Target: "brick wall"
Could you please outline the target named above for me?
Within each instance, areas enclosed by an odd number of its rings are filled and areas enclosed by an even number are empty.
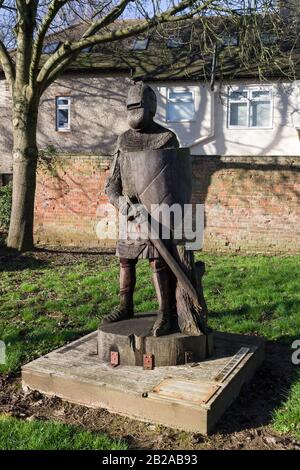
[[[194,201],[205,203],[205,249],[209,250],[274,253],[300,253],[300,209],[299,205],[300,185],[300,157],[293,158],[277,157],[196,157],[194,161],[193,179],[194,183]]]
[[[205,203],[205,234],[204,249],[225,252],[300,253],[300,214],[299,203],[300,181],[300,159],[281,157],[222,157],[212,156],[202,157],[196,156],[193,160],[193,202]],[[83,247],[113,248],[115,243],[112,238],[114,216],[115,212],[105,197],[104,186],[108,173],[110,159],[103,157],[61,156],[50,165],[44,163],[40,165],[36,198],[35,231],[36,242],[41,244]],[[96,234],[97,229],[101,234],[105,233],[107,238],[100,240]]]

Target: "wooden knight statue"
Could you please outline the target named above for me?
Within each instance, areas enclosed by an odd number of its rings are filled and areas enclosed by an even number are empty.
[[[130,86],[127,101],[127,117],[130,128],[118,138],[117,150],[109,178],[105,190],[110,202],[138,228],[141,214],[133,209],[137,203],[142,204],[150,221],[150,203],[184,204],[190,202],[191,190],[190,159],[179,158],[182,153],[176,135],[154,121],[157,103],[156,96],[150,86],[140,82]],[[153,274],[153,280],[159,305],[159,310],[152,332],[154,336],[162,336],[179,329],[187,334],[196,335],[205,333],[206,327],[205,323],[206,309],[201,286],[201,267],[194,262],[193,253],[188,251],[173,238],[154,240],[149,236],[145,238],[135,237],[123,238],[118,241],[116,253],[120,260],[120,305],[103,318],[103,323],[111,323],[132,318],[134,314],[133,297],[136,280],[136,265],[139,258],[149,259]]]

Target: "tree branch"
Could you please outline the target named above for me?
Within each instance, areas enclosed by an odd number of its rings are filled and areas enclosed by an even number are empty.
[[[33,37],[36,24],[36,16],[39,1],[35,0],[16,0],[16,4],[18,11],[18,16],[16,28],[17,41],[16,56],[16,78],[15,83],[17,87],[22,87],[29,84],[29,74],[31,59]]]
[[[59,64],[56,68],[52,69],[51,73],[48,75],[47,80],[44,81],[42,85],[39,89],[40,94],[42,94],[56,79],[73,61],[74,60],[74,56],[72,56],[67,58],[63,61],[59,63]]]
[[[17,10],[20,15],[24,15],[22,14],[24,13],[27,6],[27,2],[23,0],[16,0],[16,4]]]
[[[124,11],[129,3],[133,2],[135,0],[122,0],[114,9],[103,18],[100,19],[94,22],[87,30],[83,35],[82,37],[85,38],[95,34],[96,32],[110,24],[114,21],[120,17],[120,16]]]
[[[37,78],[37,81],[42,88],[53,70],[59,68],[60,63],[64,63],[65,59],[72,56],[74,57],[84,48],[98,44],[113,42],[137,35],[162,23],[183,21],[191,18],[198,13],[207,9],[212,4],[214,0],[207,0],[199,6],[185,15],[175,16],[176,14],[181,12],[188,8],[191,4],[191,0],[184,0],[176,6],[157,16],[151,18],[131,27],[108,32],[104,34],[85,37],[78,41],[67,41],[50,57],[41,69]]]
[[[1,8],[5,10],[10,11],[16,12],[18,10],[15,7],[11,6],[4,5],[5,0],[0,0],[0,10]]]
[[[7,49],[2,41],[0,39],[0,59],[6,79],[11,86],[14,84],[15,76],[15,66],[12,60],[10,55],[7,50]]]
[[[55,17],[63,6],[67,3],[68,0],[52,0],[48,8],[46,15],[45,15],[39,28],[33,45],[32,54],[32,58],[30,66],[30,83],[33,85],[35,79],[37,74],[39,62],[41,57],[44,39]]]

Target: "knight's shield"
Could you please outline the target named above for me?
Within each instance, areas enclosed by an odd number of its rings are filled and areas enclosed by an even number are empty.
[[[151,212],[151,206],[165,204],[169,206],[176,204],[184,205],[189,203],[191,198],[192,186],[191,158],[188,148],[165,149],[147,150],[127,153],[123,163],[126,167],[126,174],[130,176],[131,184],[134,188],[134,192],[142,204],[144,205],[148,212]]]
[[[190,203],[192,188],[192,183],[191,160],[189,149],[184,148],[180,149],[175,148],[173,149],[162,149],[133,152],[126,153],[121,171],[125,177],[121,179],[125,184],[125,194],[127,183],[130,194],[136,196],[139,201],[146,209],[151,216],[151,238],[158,236],[165,240],[171,237],[177,240],[184,240],[183,229],[184,205]]]

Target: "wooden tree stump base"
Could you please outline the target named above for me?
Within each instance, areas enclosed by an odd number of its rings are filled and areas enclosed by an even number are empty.
[[[115,357],[117,361],[115,365],[140,366],[144,366],[144,355],[150,356],[150,363],[152,357],[153,367],[172,366],[193,362],[200,362],[213,353],[212,334],[207,335],[191,336],[186,335],[179,332],[175,332],[165,336],[155,337],[152,334],[152,328],[156,318],[156,311],[144,314],[137,314],[132,319],[99,326],[98,334],[98,355],[101,362],[106,363],[111,363],[111,353],[119,353]]]

